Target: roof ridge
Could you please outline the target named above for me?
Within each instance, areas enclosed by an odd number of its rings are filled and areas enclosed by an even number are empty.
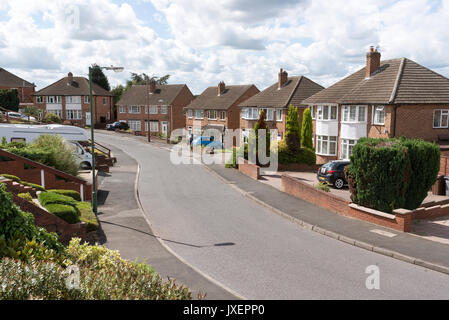
[[[298,81],[296,85],[292,91],[292,92],[287,100],[286,108],[287,106],[288,108],[288,106],[297,90],[299,86],[303,79],[303,76],[300,76]]]
[[[389,101],[389,103],[393,103],[396,97],[398,91],[399,85],[401,81],[403,73],[405,66],[405,61],[407,60],[404,56],[401,60],[400,66],[398,71],[397,75],[393,88]]]

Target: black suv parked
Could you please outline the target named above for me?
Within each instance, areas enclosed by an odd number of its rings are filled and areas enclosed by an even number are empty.
[[[121,130],[127,130],[129,129],[129,125],[127,123],[123,122],[114,122],[114,123],[106,125],[106,129],[110,131]]]
[[[332,161],[325,164],[320,167],[317,173],[317,177],[318,181],[327,183],[332,184],[335,188],[340,189],[344,187],[347,183],[344,172],[345,167],[350,164],[350,161],[344,160],[338,160],[336,161]]]

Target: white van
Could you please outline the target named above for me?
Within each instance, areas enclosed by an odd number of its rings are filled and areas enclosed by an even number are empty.
[[[7,144],[13,141],[31,143],[41,135],[58,135],[68,142],[70,147],[72,147],[73,151],[77,158],[79,163],[82,168],[92,168],[92,156],[88,151],[87,153],[79,142],[88,142],[89,138],[86,130],[79,127],[53,124],[47,125],[35,125],[13,124],[0,124],[0,140],[5,136]]]

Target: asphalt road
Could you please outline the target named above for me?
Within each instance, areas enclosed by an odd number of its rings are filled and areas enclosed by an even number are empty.
[[[449,276],[358,248],[305,229],[275,214],[244,196],[200,165],[172,165],[168,150],[151,145],[135,138],[113,134],[97,133],[96,138],[100,143],[112,145],[126,152],[140,164],[141,170],[138,186],[141,201],[152,229],[159,237],[169,240],[164,243],[178,255],[197,269],[248,299],[449,299]],[[377,266],[380,273],[380,289],[369,290],[366,286],[367,275],[366,270],[368,266]]]

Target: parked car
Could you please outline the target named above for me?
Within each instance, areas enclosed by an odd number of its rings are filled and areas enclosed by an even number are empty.
[[[36,121],[36,118],[32,116],[28,116],[24,114],[22,114],[21,117],[22,120],[34,122]]]
[[[196,138],[195,138],[192,143],[192,146],[202,146],[215,149],[222,149],[223,147],[223,143],[218,141],[215,141],[215,138],[212,136],[200,136]]]
[[[123,122],[114,122],[114,123],[106,125],[106,129],[110,131],[121,130],[127,130],[129,129],[129,125],[127,123]]]
[[[20,113],[16,112],[8,112],[8,118],[10,118],[22,120],[22,116],[24,116]]]
[[[344,171],[345,167],[351,163],[347,160],[337,160],[335,161],[331,161],[325,164],[320,167],[317,173],[317,177],[318,181],[330,184],[334,186],[335,188],[340,189],[344,187],[347,183]]]

